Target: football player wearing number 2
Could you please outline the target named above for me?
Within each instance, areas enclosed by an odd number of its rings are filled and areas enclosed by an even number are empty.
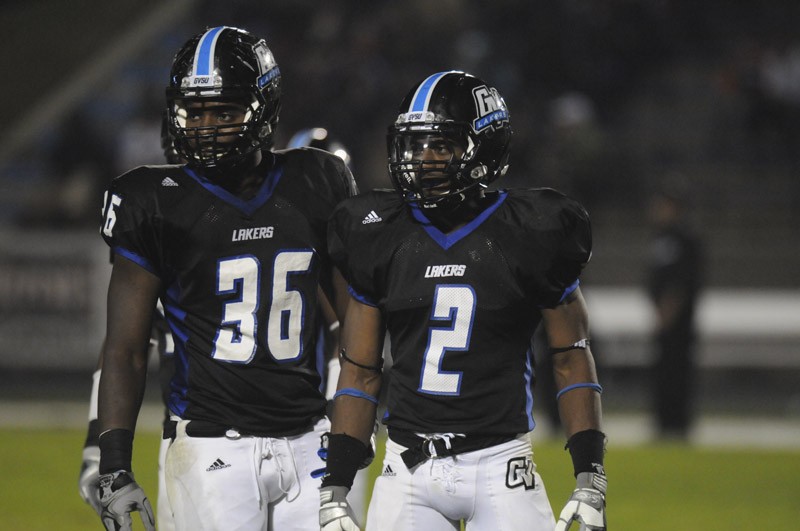
[[[318,297],[327,295],[341,314],[347,301],[345,284],[327,256],[326,221],[337,202],[356,193],[353,177],[340,158],[319,150],[270,150],[280,107],[281,74],[267,43],[238,28],[216,26],[193,37],[176,53],[167,90],[169,125],[178,153],[187,164],[136,168],[113,181],[106,195],[102,235],[115,254],[108,296],[108,319],[98,397],[101,518],[108,529],[131,529],[131,511],[139,510],[147,528],[152,529],[152,509],[131,471],[132,442],[146,376],[147,348],[153,310],[159,297],[175,343],[175,366],[168,406],[177,428],[166,457],[166,486],[177,530],[309,529],[317,525],[318,483],[310,474],[321,464],[316,453],[321,435],[329,429],[314,353],[319,322]]]
[[[462,521],[468,530],[526,529],[563,531],[576,521],[580,529],[605,530],[604,435],[601,430],[600,388],[590,350],[587,309],[579,287],[579,276],[592,251],[588,214],[578,203],[551,189],[488,190],[486,186],[506,172],[511,131],[508,109],[498,91],[472,75],[456,71],[436,73],[417,83],[403,100],[398,117],[388,132],[389,170],[397,191],[373,191],[340,203],[329,222],[329,250],[350,285],[351,298],[341,338],[341,367],[328,446],[327,470],[320,493],[320,526],[324,531],[359,529],[345,497],[354,473],[366,453],[381,383],[381,345],[388,330],[394,365],[387,396],[388,441],[381,474],[375,484],[366,524],[368,531],[457,530]],[[528,434],[534,427],[530,386],[533,366],[530,337],[541,322],[547,333],[558,391],[559,408],[578,485],[556,521],[536,467]]]

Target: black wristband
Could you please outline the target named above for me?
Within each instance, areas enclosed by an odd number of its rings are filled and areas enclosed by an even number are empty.
[[[345,434],[330,434],[328,438],[328,450],[326,462],[326,471],[322,481],[322,486],[343,486],[351,489],[355,475],[369,452],[367,446],[357,439]]]
[[[126,429],[113,429],[102,433],[99,437],[99,445],[101,454],[100,458],[99,469],[99,474],[106,474],[121,470],[131,471],[132,451],[134,433]]]
[[[96,419],[89,421],[86,439],[84,444],[84,448],[91,446],[99,446],[99,421]]]
[[[569,439],[565,447],[570,453],[573,463],[575,477],[582,472],[590,472],[604,474],[603,462],[605,450],[605,443],[606,437],[604,433],[597,430],[590,429],[575,433]]]

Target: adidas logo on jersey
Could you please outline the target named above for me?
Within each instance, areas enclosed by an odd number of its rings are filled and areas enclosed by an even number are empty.
[[[396,474],[393,470],[391,466],[392,465],[387,464],[383,471],[381,475],[384,476],[396,476]]]
[[[382,221],[382,218],[373,210],[372,209],[362,221],[362,224],[376,223]]]
[[[208,472],[222,469],[227,468],[232,466],[229,464],[224,463],[219,457],[211,466],[206,469]]]
[[[161,181],[161,185],[165,187],[175,187],[180,185],[177,185],[179,184],[169,177],[166,177]]]

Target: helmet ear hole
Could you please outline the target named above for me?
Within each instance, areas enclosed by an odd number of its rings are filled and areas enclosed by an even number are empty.
[[[470,172],[470,177],[474,180],[481,180],[487,175],[488,171],[486,166],[481,164],[473,168]]]

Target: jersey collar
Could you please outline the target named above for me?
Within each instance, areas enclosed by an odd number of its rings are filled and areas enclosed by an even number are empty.
[[[267,175],[255,196],[248,200],[244,200],[230,193],[230,192],[199,174],[187,166],[182,167],[187,175],[188,175],[204,188],[217,197],[243,213],[250,216],[269,200],[275,188],[282,177],[283,167],[279,159],[275,157],[275,162],[269,170]]]
[[[507,191],[503,190],[498,192],[497,198],[475,218],[463,226],[450,233],[445,233],[438,229],[425,215],[420,207],[415,204],[410,205],[412,216],[421,223],[424,229],[436,243],[446,250],[471,233],[487,219],[493,212],[497,210],[507,197]]]

